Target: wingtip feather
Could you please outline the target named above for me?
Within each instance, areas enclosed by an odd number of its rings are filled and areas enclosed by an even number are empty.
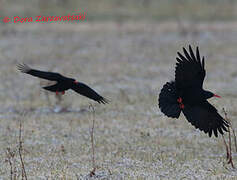
[[[101,103],[104,104],[109,104],[110,101],[107,99],[102,97],[101,99],[97,101],[100,105]]]
[[[205,64],[205,59],[203,55],[202,60],[202,67],[204,70]]]
[[[216,137],[218,137],[218,134],[217,129],[212,130],[214,131],[215,138]]]
[[[24,63],[19,64],[21,63],[19,63],[17,66],[17,69],[21,71],[23,73],[28,73],[31,69],[29,66]]]
[[[192,59],[186,49],[183,47],[183,51],[185,55],[187,60],[190,61],[192,61]]]
[[[200,58],[199,47],[197,45],[196,50],[196,55],[198,62],[200,62]]]
[[[209,137],[213,136],[212,135],[212,130],[210,130],[209,133]]]
[[[189,43],[189,49],[192,49],[192,47]]]

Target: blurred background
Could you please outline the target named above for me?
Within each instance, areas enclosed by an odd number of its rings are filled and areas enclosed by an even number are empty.
[[[139,21],[143,20],[152,21],[160,21],[175,20],[179,18],[183,20],[198,21],[205,21],[236,20],[236,0],[230,0],[225,1],[219,0],[197,0],[199,1],[191,0],[165,0],[167,1],[159,0],[131,0],[127,1],[123,0],[105,0],[97,1],[91,0],[85,1],[81,0],[77,1],[73,0],[54,0],[50,2],[45,0],[34,0],[26,3],[22,0],[18,1],[1,1],[1,11],[0,15],[2,16],[6,15],[11,16],[15,15],[22,16],[53,15],[61,15],[69,13],[75,10],[88,10],[88,17],[89,21]]]
[[[86,178],[91,169],[91,156],[89,127],[91,126],[91,112],[88,107],[92,101],[71,91],[62,96],[56,96],[52,93],[48,93],[40,87],[49,83],[19,72],[16,68],[16,64],[23,62],[36,69],[58,72],[86,83],[102,95],[111,100],[110,104],[105,106],[94,103],[96,111],[96,125],[95,137],[96,157],[98,168],[97,173],[98,177],[117,179],[127,178],[142,179],[155,179],[165,177],[173,179],[180,179],[191,176],[200,179],[214,178],[219,177],[226,179],[236,177],[236,171],[232,171],[224,161],[224,148],[221,139],[212,139],[189,124],[183,116],[176,120],[165,117],[158,108],[157,102],[159,91],[166,82],[174,79],[175,59],[177,51],[182,51],[182,47],[186,47],[190,44],[194,47],[199,46],[201,55],[205,56],[207,75],[204,85],[206,89],[211,90],[224,98],[219,100],[215,99],[210,100],[223,116],[222,108],[227,110],[229,118],[233,120],[233,127],[237,127],[235,121],[237,114],[237,1],[233,0],[104,0],[97,1],[91,0],[54,0],[50,1],[42,0],[34,0],[30,1],[18,0],[7,1],[1,0],[0,5],[0,112],[0,148],[0,160],[5,163],[7,146],[14,150],[17,146],[19,119],[23,119],[24,129],[24,141],[26,168],[29,177],[80,179]],[[22,17],[51,16],[65,16],[77,12],[86,12],[86,20],[79,22],[47,23],[4,23],[2,18],[18,16]],[[5,166],[0,166],[0,177],[9,178],[9,165],[7,161]],[[19,174],[19,162],[15,156],[15,163]],[[28,114],[22,118],[22,114]],[[234,162],[236,157],[234,153]]]
[[[188,44],[196,45],[203,46],[206,51],[204,52],[210,60],[206,63],[209,64],[216,55],[222,59],[215,62],[221,65],[226,64],[223,58],[228,59],[230,67],[235,63],[236,48],[236,14],[237,2],[233,0],[224,1],[220,0],[201,0],[197,1],[193,0],[168,0],[164,1],[160,0],[134,0],[126,1],[120,0],[82,1],[60,0],[49,1],[41,0],[38,1],[34,0],[27,3],[23,1],[1,1],[0,13],[1,19],[1,24],[0,28],[1,36],[0,50],[2,64],[6,64],[13,72],[14,64],[21,62],[25,62],[38,68],[42,68],[48,70],[59,71],[63,73],[67,71],[66,75],[74,76],[83,80],[88,81],[96,86],[102,83],[109,85],[112,75],[104,71],[105,68],[115,74],[116,79],[133,70],[138,73],[137,68],[143,68],[145,74],[154,72],[154,78],[159,75],[159,65],[173,67],[176,52]],[[32,17],[34,22],[37,16],[64,16],[69,14],[86,13],[86,17],[85,21],[74,22],[52,23],[41,23],[37,22],[27,23],[12,23],[14,16],[25,17]],[[145,80],[148,80],[151,91],[158,87],[158,82],[153,82],[151,76]],[[15,97],[19,98],[23,96],[13,90],[11,97]],[[7,23],[3,21],[4,17],[11,17],[11,22]],[[167,79],[172,79],[173,75],[170,67]],[[30,91],[27,97],[33,97],[36,91]],[[228,71],[232,76],[237,77],[234,68],[233,71]],[[2,66],[5,75],[9,72],[8,68]],[[35,82],[35,80],[27,77],[27,83]],[[126,64],[127,70],[118,68]],[[103,75],[102,79],[96,80],[92,77],[99,77]],[[15,78],[16,73],[11,73],[16,81],[21,81]],[[3,98],[8,100],[9,96],[3,96]],[[27,76],[19,75],[19,79]],[[28,85],[20,83],[21,87]],[[8,78],[3,74],[2,78]],[[232,87],[229,91],[233,93]],[[126,83],[121,83],[124,87]],[[102,89],[106,91],[107,87]],[[138,78],[137,74],[133,74]],[[10,89],[8,93],[12,93]],[[101,90],[99,85],[98,89]]]

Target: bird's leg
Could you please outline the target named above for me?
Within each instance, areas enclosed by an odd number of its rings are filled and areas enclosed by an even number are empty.
[[[182,104],[179,105],[181,109],[184,109],[184,104],[180,103]]]
[[[177,102],[181,104],[182,102],[182,98],[180,96],[177,100]]]
[[[60,92],[56,91],[56,95],[59,95],[59,93]]]
[[[64,95],[65,93],[65,91],[62,91],[61,94]]]
[[[184,109],[184,104],[182,102],[182,98],[180,96],[177,100],[178,104],[179,102],[179,107],[182,109]]]

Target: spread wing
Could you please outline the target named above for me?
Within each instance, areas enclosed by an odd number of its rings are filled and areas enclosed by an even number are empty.
[[[201,60],[198,47],[196,49],[196,55],[194,54],[192,49],[190,45],[189,46],[189,54],[185,48],[183,48],[184,55],[183,55],[180,53],[179,52],[177,53],[179,57],[176,58],[177,60],[175,72],[175,77],[176,87],[179,89],[187,88],[192,87],[197,87],[202,88],[203,83],[205,76],[206,73],[204,67],[205,66],[204,57],[202,57],[202,62]]]
[[[219,132],[219,133],[223,134],[223,130],[228,132],[227,127],[229,127],[229,123],[220,116],[217,111],[215,107],[208,103],[210,102],[206,101],[205,101],[200,104],[195,106],[193,106],[185,105],[185,109],[184,107],[183,112],[188,121],[194,126],[202,131],[209,134],[210,138],[211,137],[213,131],[216,137],[218,137],[218,130]]]
[[[29,74],[36,77],[52,81],[56,81],[60,80],[63,76],[58,73],[49,72],[41,71],[33,69],[32,69],[27,65],[23,63],[24,64],[18,64],[17,68],[21,71],[21,72]]]
[[[78,93],[91,99],[98,102],[98,103],[102,103],[104,104],[108,103],[108,100],[99,95],[99,94],[92,89],[90,87],[83,83],[73,83],[72,87],[70,88],[73,90]]]

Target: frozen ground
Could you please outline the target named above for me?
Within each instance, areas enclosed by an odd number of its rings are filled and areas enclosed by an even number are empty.
[[[186,121],[182,114],[179,120],[166,118],[158,109],[157,100],[158,94],[164,83],[174,78],[174,72],[176,52],[190,44],[200,46],[201,54],[206,57],[207,76],[205,82],[205,87],[221,95],[222,99],[212,99],[211,103],[215,105],[223,116],[222,107],[226,108],[235,128],[237,127],[237,23],[211,23],[194,24],[185,23],[190,31],[188,33],[174,22],[158,23],[128,22],[124,24],[104,22],[106,23],[92,23],[51,25],[41,24],[10,25],[1,26],[0,33],[0,144],[0,179],[10,179],[10,166],[6,159],[6,149],[15,150],[18,144],[19,121],[21,118],[23,125],[24,153],[25,167],[29,179],[86,179],[92,168],[90,138],[89,129],[92,124],[92,114],[88,106],[91,101],[73,92],[66,92],[60,106],[69,111],[61,111],[55,104],[55,96],[50,94],[51,105],[49,105],[38,79],[19,73],[15,67],[18,62],[24,62],[35,68],[60,72],[65,75],[75,77],[80,81],[85,82],[111,101],[109,105],[101,105],[95,104],[96,113],[95,134],[95,148],[97,169],[95,179],[211,179],[237,179],[237,171],[226,164],[223,143],[221,138],[210,138],[205,134],[197,130]],[[19,157],[16,153],[14,163],[17,167],[17,174],[20,174]],[[234,150],[233,161],[237,164],[237,155]]]

